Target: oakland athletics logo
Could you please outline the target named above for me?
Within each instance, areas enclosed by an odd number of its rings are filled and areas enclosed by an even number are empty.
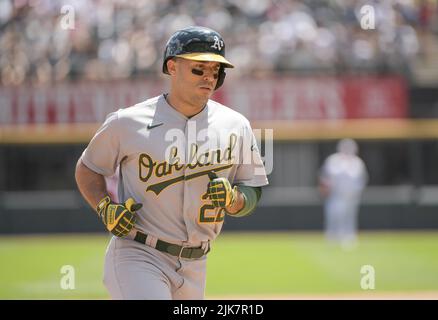
[[[219,36],[214,36],[214,43],[211,47],[216,49],[220,51],[223,46],[224,46],[224,42],[217,37]]]

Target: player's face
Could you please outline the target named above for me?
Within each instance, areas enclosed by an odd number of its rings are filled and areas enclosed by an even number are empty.
[[[207,62],[195,61],[179,58],[181,59],[177,59],[177,71],[178,83],[183,91],[190,95],[192,99],[199,100],[203,100],[204,103],[213,94],[218,78],[220,66],[220,63],[216,62]]]

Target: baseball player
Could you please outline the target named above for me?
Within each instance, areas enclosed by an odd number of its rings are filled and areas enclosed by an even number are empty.
[[[338,142],[337,149],[337,153],[330,155],[325,161],[321,169],[319,186],[321,194],[325,197],[324,211],[325,219],[326,236],[329,241],[341,244],[343,248],[348,249],[354,247],[357,237],[357,218],[361,195],[368,181],[368,174],[364,162],[357,156],[358,148],[356,142],[351,139],[344,139]]]
[[[249,121],[243,115],[210,99],[211,95],[224,83],[225,69],[234,67],[225,57],[225,44],[219,33],[207,28],[195,26],[183,29],[172,35],[166,45],[163,64],[163,73],[170,75],[170,88],[169,92],[110,114],[90,142],[78,162],[76,170],[76,180],[80,191],[113,236],[107,248],[104,270],[104,283],[113,299],[203,299],[206,279],[206,257],[211,248],[211,243],[220,232],[226,215],[237,217],[247,216],[254,210],[261,196],[261,187],[268,184],[266,174]],[[106,189],[104,177],[113,175],[119,166],[118,203],[111,199]]]

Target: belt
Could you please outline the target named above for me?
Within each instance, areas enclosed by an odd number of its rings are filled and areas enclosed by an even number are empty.
[[[210,246],[206,251],[200,247],[190,247],[182,246],[175,244],[169,243],[165,241],[158,239],[156,243],[155,248],[156,249],[163,252],[168,253],[174,256],[189,259],[198,259],[206,255],[210,250]],[[147,235],[141,232],[137,231],[134,240],[142,244],[146,244]]]

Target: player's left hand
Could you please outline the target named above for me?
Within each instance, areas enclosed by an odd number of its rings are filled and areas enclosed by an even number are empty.
[[[227,178],[219,178],[214,171],[208,173],[210,180],[208,184],[208,188],[207,192],[210,199],[211,199],[214,206],[223,208],[231,206],[234,204],[237,198],[237,186],[232,187],[230,183]]]

